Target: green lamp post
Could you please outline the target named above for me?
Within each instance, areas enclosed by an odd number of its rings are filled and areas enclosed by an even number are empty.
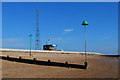
[[[32,34],[29,35],[30,39],[30,55],[29,53],[30,57],[32,55],[31,52],[31,42]]]
[[[84,34],[85,46],[85,65],[87,68],[87,57],[86,44],[86,25],[88,25],[88,22],[87,21],[83,21],[82,25],[84,26]]]

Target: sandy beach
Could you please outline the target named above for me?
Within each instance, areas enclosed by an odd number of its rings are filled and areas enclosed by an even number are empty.
[[[83,69],[71,68],[55,66],[37,65],[34,64],[22,63],[12,61],[4,60],[3,58],[2,63],[2,78],[118,78],[118,57],[109,57],[97,55],[89,55],[87,61],[88,61],[88,65],[87,69]],[[55,62],[59,62],[63,63],[67,62],[71,64],[77,64],[84,65],[84,55],[78,54],[69,54],[51,53],[32,53],[33,55],[33,57],[31,57],[30,58],[29,53],[15,52],[4,52],[3,51],[2,56],[6,56],[9,55],[11,57],[19,58],[17,57],[21,56],[22,58],[29,59],[37,58],[35,59],[45,61],[50,60]]]

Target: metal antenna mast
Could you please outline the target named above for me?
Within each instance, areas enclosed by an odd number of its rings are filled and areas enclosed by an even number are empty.
[[[36,11],[36,41],[35,46],[35,50],[39,50],[40,48],[40,40],[39,27],[39,17],[38,19],[39,15],[39,8],[37,8]]]

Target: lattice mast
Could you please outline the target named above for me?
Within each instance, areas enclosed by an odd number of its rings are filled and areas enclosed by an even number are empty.
[[[39,30],[40,32],[39,27],[39,8],[37,8],[36,11],[36,39],[35,46],[35,50],[40,50],[40,34]]]

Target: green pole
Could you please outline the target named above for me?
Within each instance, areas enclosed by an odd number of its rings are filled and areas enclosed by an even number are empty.
[[[82,25],[84,25],[84,34],[85,46],[85,65],[87,68],[87,53],[86,46],[87,48],[86,39],[86,25],[88,25],[88,22],[87,21],[83,21]]]
[[[86,42],[86,25],[84,25],[84,34],[85,46],[85,62],[87,62],[87,54],[86,45],[87,47]]]
[[[31,34],[29,35],[30,39],[30,52],[29,56],[33,55],[31,53],[31,39],[32,35]]]

